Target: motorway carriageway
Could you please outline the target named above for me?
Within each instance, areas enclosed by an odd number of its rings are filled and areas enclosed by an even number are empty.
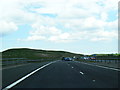
[[[6,68],[2,69],[2,84],[3,90],[5,89],[18,88],[118,88],[118,77],[119,71],[118,69],[110,68],[105,67],[96,65],[89,64],[77,61],[64,61],[58,60],[56,61],[51,62],[33,63],[24,65],[8,68]]]

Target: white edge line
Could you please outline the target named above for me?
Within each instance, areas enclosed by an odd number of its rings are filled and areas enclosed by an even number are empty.
[[[51,62],[35,70],[25,76],[11,84],[3,89],[1,90],[6,90],[11,88],[22,81],[36,72],[41,69],[55,62],[54,60],[53,62]]]
[[[119,69],[112,68],[103,66],[98,65],[94,65],[82,62],[77,61],[77,62],[89,65],[94,66],[95,66],[108,69],[119,71],[120,71]]]

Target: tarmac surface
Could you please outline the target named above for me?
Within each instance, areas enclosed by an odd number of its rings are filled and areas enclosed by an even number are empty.
[[[119,84],[118,82],[119,78],[118,79],[119,70],[110,68],[101,67],[94,65],[90,64],[86,64],[78,61],[64,61],[58,60],[54,62],[50,62],[34,63],[28,64],[15,67],[8,68],[2,69],[2,85],[3,89],[8,88],[8,87],[11,88],[118,88]]]

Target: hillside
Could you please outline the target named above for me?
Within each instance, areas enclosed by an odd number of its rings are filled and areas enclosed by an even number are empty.
[[[61,57],[64,57],[62,56],[66,57],[81,56],[83,55],[81,54],[77,54],[69,52],[63,51],[58,51],[44,50],[33,49],[25,48],[16,48],[12,49],[9,49],[5,51],[2,52],[2,58],[19,58],[34,59],[61,59]]]

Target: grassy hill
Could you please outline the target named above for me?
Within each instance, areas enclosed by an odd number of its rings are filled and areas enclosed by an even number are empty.
[[[2,58],[24,58],[34,60],[38,59],[37,60],[41,59],[39,60],[48,60],[48,59],[52,60],[56,60],[57,59],[58,60],[62,58],[63,57],[73,57],[74,56],[79,57],[84,55],[82,54],[77,54],[65,51],[59,51],[45,50],[32,49],[26,48],[16,48],[12,49],[9,49],[0,53],[2,53]],[[96,57],[111,57],[120,56],[120,54],[96,54]],[[94,56],[92,55],[87,55],[90,56]]]
[[[86,61],[87,60],[81,60],[80,57],[83,56],[85,56],[82,54],[77,54],[65,51],[61,51],[45,50],[32,49],[26,48],[12,48],[14,49],[9,49],[2,52],[0,52],[0,57],[2,54],[2,59],[1,58],[0,61],[2,60],[2,65],[3,67],[6,66],[16,65],[20,64],[31,63],[44,62],[48,61],[61,60],[63,56],[64,57],[75,57],[73,56],[80,58],[75,60],[85,61],[84,62],[89,62],[89,60]],[[118,58],[120,54],[96,54],[96,60],[118,60]],[[86,56],[94,56],[92,55],[85,55]],[[106,63],[104,62],[103,62],[104,64]],[[98,61],[97,63],[99,63]]]
[[[61,59],[63,57],[70,57],[77,56],[78,56],[78,57],[83,55],[81,54],[77,54],[69,52],[63,51],[58,51],[44,50],[33,49],[25,48],[15,48],[13,49],[9,49],[5,51],[2,52],[2,58],[19,58],[34,59],[55,59],[53,60],[57,59]]]

